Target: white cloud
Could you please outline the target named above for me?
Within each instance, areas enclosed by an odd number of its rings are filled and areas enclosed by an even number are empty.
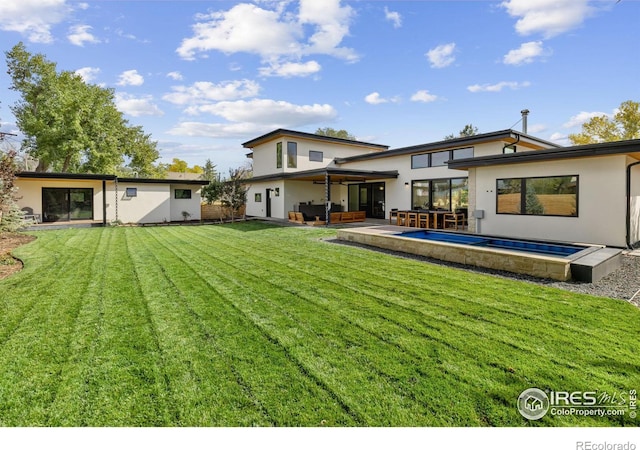
[[[532,63],[536,58],[544,54],[545,52],[542,41],[533,41],[524,43],[517,49],[511,50],[504,56],[503,60],[504,64],[511,65],[519,65]]]
[[[95,44],[101,41],[91,34],[92,27],[88,25],[76,25],[71,27],[67,38],[73,45],[82,46],[86,43]]]
[[[455,61],[455,57],[453,56],[456,46],[455,42],[441,45],[429,50],[425,55],[429,59],[432,68],[442,68],[446,67],[450,65]]]
[[[142,96],[138,97],[124,93],[116,93],[115,98],[115,102],[118,109],[119,110],[124,113],[135,117],[144,116],[161,116],[165,114],[153,101],[153,97],[149,95],[147,96]]]
[[[142,75],[141,75],[135,70],[128,70],[120,74],[117,85],[122,86],[139,86],[144,83],[144,79]]]
[[[253,100],[224,101],[199,107],[199,111],[218,116],[232,122],[249,122],[254,124],[273,125],[275,129],[277,124],[287,124],[291,126],[299,126],[332,119],[337,115],[334,108],[328,104],[298,105],[283,101],[278,101],[267,99],[251,99]]]
[[[189,86],[178,86],[172,87],[173,92],[163,96],[163,100],[169,101],[174,104],[188,106],[206,104],[218,101],[226,101],[254,97],[260,92],[260,85],[252,80],[242,80],[227,81],[216,84],[211,82],[196,82]]]
[[[388,100],[381,98],[379,93],[378,92],[374,92],[369,94],[365,97],[365,101],[370,104],[380,104],[388,102]]]
[[[563,124],[563,128],[570,128],[580,126],[584,123],[595,117],[605,116],[607,117],[611,117],[614,115],[602,112],[587,112],[583,111],[573,116],[567,122]]]
[[[411,101],[427,103],[436,101],[439,97],[433,94],[429,93],[429,91],[427,90],[419,90],[411,96]]]
[[[36,43],[52,43],[54,39],[51,33],[51,27],[63,21],[70,13],[73,9],[63,0],[2,0],[0,3],[0,30],[17,32],[26,37],[28,41]]]
[[[327,104],[297,105],[286,102],[266,99],[255,99],[249,101],[241,100],[233,102],[222,102],[205,106],[205,111],[224,119],[228,122],[213,123],[190,121],[182,122],[168,132],[170,134],[177,135],[215,137],[221,138],[238,137],[246,137],[269,131],[278,128],[292,128],[334,120],[337,114],[334,108]]]
[[[198,15],[196,24],[192,26],[193,36],[184,39],[176,51],[183,59],[193,59],[197,56],[205,57],[208,51],[218,51],[229,54],[239,52],[245,52],[259,55],[263,61],[273,64],[298,61],[302,56],[314,54],[324,54],[355,62],[358,57],[352,49],[339,46],[348,32],[354,10],[348,6],[341,6],[340,0],[326,0],[322,2],[315,0],[300,0],[298,11],[286,11],[289,2],[278,2],[275,9],[265,9],[253,4],[240,3],[227,10]]]
[[[566,146],[570,144],[570,142],[567,135],[558,132],[554,132],[549,138],[549,142],[550,141],[559,145]]]
[[[534,124],[532,125],[528,125],[528,133],[531,134],[539,133],[546,130],[547,128],[547,126],[543,124]]]
[[[391,11],[386,7],[384,8],[385,16],[386,20],[387,20],[393,23],[394,28],[400,28],[402,25],[402,19],[401,15],[397,12],[393,11]]]
[[[530,87],[531,83],[527,81],[521,82],[511,82],[504,81],[494,84],[489,84],[479,85],[479,84],[468,86],[467,88],[469,91],[474,93],[479,92],[499,92],[506,88],[513,90],[515,90],[526,87]]]
[[[97,77],[101,70],[99,68],[89,67],[84,67],[75,71],[76,74],[80,75],[83,79],[87,83],[92,81]]]
[[[167,77],[177,81],[183,80],[183,78],[182,74],[178,71],[174,71],[167,73]]]
[[[539,33],[548,38],[561,34],[578,26],[595,11],[589,4],[589,0],[509,0],[501,3],[501,6],[505,8],[510,16],[519,18],[515,25],[516,31],[522,35],[527,35]]]
[[[277,76],[286,78],[295,77],[305,77],[316,73],[320,71],[321,67],[319,63],[315,61],[309,61],[305,63],[285,62],[287,63],[275,63],[269,66],[260,68],[259,71],[261,76]]]

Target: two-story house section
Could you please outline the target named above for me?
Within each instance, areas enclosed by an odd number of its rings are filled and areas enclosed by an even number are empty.
[[[388,146],[283,129],[279,129],[244,143],[243,147],[251,149],[249,156],[253,159],[253,177],[248,181],[247,204],[246,215],[262,217],[287,218],[288,211],[304,211],[319,216],[323,222],[326,218],[325,212],[328,204],[332,211],[350,211],[347,201],[348,185],[364,183],[370,180],[394,179],[398,175],[396,170],[382,170],[373,172],[356,167],[350,168],[342,168],[335,165],[334,159],[361,155],[376,154],[388,150]],[[376,217],[385,218],[385,211],[376,211]],[[367,203],[373,205],[375,200],[371,197]],[[384,199],[384,192],[377,197]]]

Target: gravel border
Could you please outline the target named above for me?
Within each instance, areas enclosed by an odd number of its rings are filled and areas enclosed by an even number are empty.
[[[404,258],[427,262],[432,264],[457,268],[466,271],[487,274],[507,279],[518,280],[545,286],[553,287],[573,292],[627,301],[640,308],[640,256],[637,251],[632,253],[628,251],[623,252],[621,267],[595,283],[589,283],[570,281],[565,282],[548,279],[544,279],[526,275],[497,270],[478,267],[443,261],[431,258],[399,252],[347,241],[339,240],[335,238],[329,238],[323,240],[331,243],[356,247]]]

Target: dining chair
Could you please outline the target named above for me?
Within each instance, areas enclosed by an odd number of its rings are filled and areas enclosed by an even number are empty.
[[[397,220],[396,224],[400,226],[404,226],[406,224],[407,220],[407,212],[405,211],[398,211],[397,214]]]
[[[410,226],[417,227],[418,225],[418,213],[414,212],[408,212],[407,216],[406,225],[406,226]]]
[[[429,220],[430,218],[428,213],[418,213],[418,225],[416,225],[420,228],[429,228]]]

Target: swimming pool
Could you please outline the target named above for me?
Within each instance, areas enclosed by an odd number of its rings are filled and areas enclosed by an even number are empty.
[[[400,233],[401,236],[434,241],[468,245],[532,253],[551,256],[566,257],[573,255],[585,249],[587,247],[568,244],[560,244],[517,239],[497,238],[492,237],[435,231],[420,230]]]

